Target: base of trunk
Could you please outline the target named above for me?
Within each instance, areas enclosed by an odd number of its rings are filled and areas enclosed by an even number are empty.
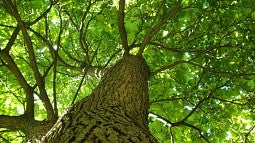
[[[52,134],[44,139],[44,143],[59,143],[57,142],[66,143],[115,143],[157,143],[156,139],[151,135],[148,129],[141,127],[132,120],[119,111],[116,111],[112,109],[99,109],[95,111],[79,111],[79,114],[74,114],[78,111],[72,108],[55,126],[52,132],[56,134]]]

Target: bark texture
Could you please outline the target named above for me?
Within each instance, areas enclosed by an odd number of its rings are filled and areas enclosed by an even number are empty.
[[[95,88],[93,93],[76,104],[65,113],[57,122],[51,130],[47,133],[42,142],[49,143],[55,143],[59,142],[64,143],[68,143],[72,142],[77,143],[117,143],[121,142],[126,143],[157,143],[156,139],[151,134],[147,126],[148,110],[148,84],[149,70],[145,61],[142,57],[129,55],[124,57],[108,70],[97,87]]]

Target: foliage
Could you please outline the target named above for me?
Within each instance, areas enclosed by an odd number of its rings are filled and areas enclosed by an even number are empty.
[[[138,53],[144,43],[146,47],[143,51],[143,55],[151,70],[151,77],[149,81],[150,108],[149,121],[149,126],[152,132],[160,142],[166,143],[211,142],[255,142],[255,65],[255,26],[255,4],[250,0],[217,1],[207,0],[200,1],[182,0],[180,7],[171,17],[172,10],[177,1],[137,0],[127,0],[125,7],[125,26],[127,34],[127,40],[132,53]],[[33,0],[27,1],[17,0],[13,2],[26,26],[26,29],[31,40],[38,70],[44,83],[48,98],[53,106],[60,114],[74,102],[90,94],[100,79],[99,72],[108,67],[123,56],[122,43],[118,25],[120,20],[118,14],[118,0],[60,1],[43,1]],[[22,83],[10,66],[10,62],[3,55],[6,48],[10,48],[9,53],[28,84],[33,88],[35,119],[40,120],[46,119],[47,113],[41,98],[41,92],[35,72],[29,51],[29,46],[21,28],[16,28],[18,24],[12,11],[8,10],[5,2],[1,0],[0,17],[0,107],[0,114],[7,115],[21,115],[26,111],[27,105],[26,93],[22,87]],[[9,133],[13,130],[3,129],[0,132],[0,142],[19,142],[18,136],[24,137],[23,133],[17,132]],[[17,36],[12,45],[9,47],[16,30]],[[149,40],[145,43],[147,35]]]

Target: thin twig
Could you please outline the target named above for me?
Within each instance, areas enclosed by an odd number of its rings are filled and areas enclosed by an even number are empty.
[[[216,71],[209,68],[205,67],[201,65],[191,61],[192,60],[188,61],[181,60],[177,61],[173,63],[162,67],[152,72],[150,76],[151,77],[155,75],[156,75],[156,74],[168,69],[171,69],[180,64],[189,64],[203,69],[214,74],[221,75],[236,77],[244,76],[248,76],[255,75],[255,72],[249,73],[236,73],[228,71]]]
[[[141,55],[143,52],[146,46],[151,40],[158,32],[165,23],[170,19],[180,10],[181,10],[181,1],[183,0],[180,0],[174,4],[171,9],[161,21],[156,25],[152,25],[146,34],[141,45],[139,50],[138,55]]]

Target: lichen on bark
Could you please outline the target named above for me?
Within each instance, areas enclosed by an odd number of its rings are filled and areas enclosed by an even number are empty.
[[[157,142],[150,132],[147,125],[148,111],[148,87],[149,69],[144,59],[140,56],[127,55],[115,64],[106,72],[101,81],[90,96],[86,97],[77,103],[72,107],[61,117],[50,131],[46,135],[43,139],[43,142],[51,143],[56,142],[66,143],[73,142],[77,143],[82,142],[94,143],[96,142],[111,143],[119,142],[130,143],[136,142],[153,143]]]

